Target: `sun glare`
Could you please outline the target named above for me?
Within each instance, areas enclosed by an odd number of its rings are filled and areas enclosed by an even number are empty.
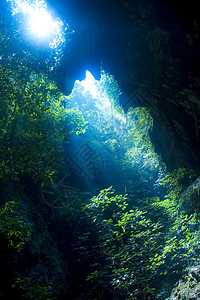
[[[39,37],[48,37],[54,30],[54,26],[58,25],[56,23],[47,11],[43,9],[38,10],[34,10],[30,15],[29,24],[30,28],[30,32],[34,35],[38,36]]]
[[[26,27],[30,33],[32,37],[36,37],[38,41],[49,40],[49,45],[53,48],[57,47],[58,44],[64,42],[63,33],[63,22],[58,18],[54,19],[51,14],[47,9],[47,3],[43,0],[37,0],[31,4],[25,0],[7,0],[12,2],[13,8],[13,14],[21,12],[27,16],[27,21],[28,23]]]

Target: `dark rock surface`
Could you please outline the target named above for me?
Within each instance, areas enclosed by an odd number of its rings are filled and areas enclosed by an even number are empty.
[[[182,166],[199,169],[200,163],[199,150],[200,142],[200,126],[199,122],[200,112],[199,90],[200,86],[200,59],[199,18],[196,0],[185,3],[178,1],[174,2],[165,0],[159,1],[125,1],[121,0],[97,1],[62,1],[49,0],[50,7],[55,8],[58,14],[69,23],[70,28],[76,30],[66,48],[59,72],[59,85],[67,95],[71,92],[75,80],[84,78],[86,68],[98,79],[101,64],[104,69],[115,76],[123,92],[121,103],[125,109],[132,105],[146,106],[150,109],[154,120],[154,128],[152,134],[152,140],[158,153],[162,154],[163,159],[171,169]]]
[[[0,263],[1,267],[0,278],[0,299],[8,299],[12,297],[15,299],[27,299],[27,295],[30,294],[32,299],[46,299],[47,295],[40,298],[46,288],[49,293],[49,297],[54,297],[51,299],[58,299],[61,293],[62,297],[70,298],[71,294],[71,284],[68,266],[68,262],[63,256],[63,254],[58,247],[56,238],[49,227],[47,222],[47,218],[50,219],[47,205],[40,200],[38,200],[39,196],[36,192],[32,198],[31,194],[22,193],[11,185],[7,187],[1,187],[1,202],[5,199],[20,201],[20,211],[22,212],[24,221],[31,226],[31,235],[29,240],[19,252],[12,247],[7,247],[7,241],[1,233],[0,238]]]

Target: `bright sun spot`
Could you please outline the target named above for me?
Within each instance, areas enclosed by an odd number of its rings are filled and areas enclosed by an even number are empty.
[[[48,37],[56,28],[58,24],[54,21],[48,12],[44,9],[39,9],[37,10],[33,10],[33,11],[30,15],[29,23],[30,27],[30,32],[34,35],[38,36],[39,37]]]
[[[32,36],[40,40],[49,39],[49,44],[53,49],[60,43],[64,42],[63,33],[63,22],[59,18],[53,19],[50,12],[47,9],[47,3],[43,0],[36,0],[32,4],[25,0],[10,0],[13,6],[13,15],[20,12],[24,13],[27,17],[28,24],[27,28]]]

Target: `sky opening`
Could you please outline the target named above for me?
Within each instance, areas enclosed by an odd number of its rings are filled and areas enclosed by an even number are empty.
[[[65,42],[64,33],[64,24],[60,18],[54,18],[51,12],[48,10],[46,2],[42,0],[37,0],[33,2],[28,1],[24,0],[9,0],[12,4],[12,13],[15,14],[19,13],[23,13],[25,17],[26,23],[24,27],[29,34],[30,34],[30,38],[40,43],[44,42],[48,42],[51,48],[57,48],[61,44]]]

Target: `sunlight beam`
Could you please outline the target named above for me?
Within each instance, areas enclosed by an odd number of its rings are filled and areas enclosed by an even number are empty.
[[[81,81],[82,86],[88,91],[91,93],[94,98],[98,98],[99,96],[99,92],[96,86],[96,81],[93,75],[87,70],[86,71],[86,79],[83,81]]]

